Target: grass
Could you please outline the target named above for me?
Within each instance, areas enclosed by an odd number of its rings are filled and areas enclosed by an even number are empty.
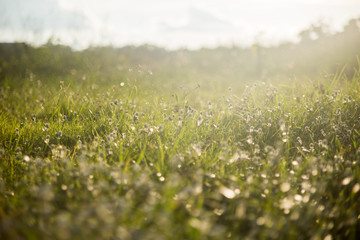
[[[288,81],[247,83],[235,82],[231,87],[199,80],[183,85],[158,78],[149,72],[138,71],[120,80],[103,80],[90,77],[71,77],[42,81],[31,75],[16,82],[16,78],[9,78],[0,83],[0,110],[0,239],[327,239],[359,239],[360,232],[360,76],[358,71],[352,79],[344,79],[341,73],[330,79],[295,79]]]

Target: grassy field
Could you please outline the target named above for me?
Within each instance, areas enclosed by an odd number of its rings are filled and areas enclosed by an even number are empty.
[[[215,80],[193,72],[179,71],[175,77],[144,66],[123,69],[117,74],[101,75],[103,70],[89,66],[89,73],[73,70],[71,75],[39,76],[28,73],[21,76],[5,76],[0,83],[0,239],[325,239],[360,239],[360,74],[358,69],[351,78],[342,73],[276,80]]]

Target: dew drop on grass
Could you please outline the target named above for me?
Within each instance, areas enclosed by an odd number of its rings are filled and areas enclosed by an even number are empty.
[[[293,207],[294,203],[292,200],[288,198],[283,198],[285,199],[282,199],[280,204],[280,208],[283,209],[285,214],[288,214],[289,213],[291,208]]]
[[[283,192],[288,192],[290,189],[290,183],[286,182],[284,184],[283,182],[280,186],[280,190]]]
[[[324,240],[332,240],[332,235],[329,234],[325,236]]]
[[[354,185],[352,191],[353,193],[357,193],[360,189],[360,184],[358,183]]]
[[[300,177],[304,180],[308,180],[309,178],[309,176],[304,174]]]
[[[252,136],[248,136],[247,140],[245,141],[249,144],[252,145],[253,144],[253,140]]]
[[[298,194],[297,193],[294,197],[294,200],[299,202],[302,201],[302,196]]]
[[[310,195],[308,194],[307,194],[303,197],[302,202],[304,203],[308,203],[310,199]]]
[[[216,178],[216,175],[212,173],[208,175],[210,176],[208,177],[212,178]]]
[[[213,213],[214,211],[214,215],[215,214],[219,216],[220,216],[224,213],[224,209],[214,209]]]
[[[342,180],[342,185],[347,185],[351,182],[351,178],[349,177],[347,177]]]
[[[24,161],[27,162],[31,161],[30,160],[30,157],[26,155],[24,157]]]
[[[227,198],[232,199],[236,196],[236,193],[232,190],[226,187],[221,187],[220,190],[219,190],[222,195]]]
[[[265,222],[266,222],[264,217],[259,217],[258,219],[257,217],[256,224],[259,226],[261,226],[265,224]]]

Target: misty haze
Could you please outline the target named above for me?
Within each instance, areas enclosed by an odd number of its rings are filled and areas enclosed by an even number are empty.
[[[209,1],[81,0],[0,0],[0,239],[322,239],[360,239],[360,2],[355,0],[301,0]]]

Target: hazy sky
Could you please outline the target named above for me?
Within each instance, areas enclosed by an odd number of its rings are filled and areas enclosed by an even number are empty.
[[[39,44],[44,42],[51,36],[60,39],[60,43],[69,44],[77,48],[83,48],[89,45],[110,44],[117,46],[148,43],[171,48],[185,47],[196,48],[203,46],[230,45],[228,44],[249,45],[256,39],[267,44],[272,44],[284,40],[296,40],[297,33],[311,24],[321,20],[329,24],[333,30],[341,30],[342,26],[351,18],[360,17],[360,0],[229,0],[127,0],[4,0],[0,0],[0,41],[28,41]]]

